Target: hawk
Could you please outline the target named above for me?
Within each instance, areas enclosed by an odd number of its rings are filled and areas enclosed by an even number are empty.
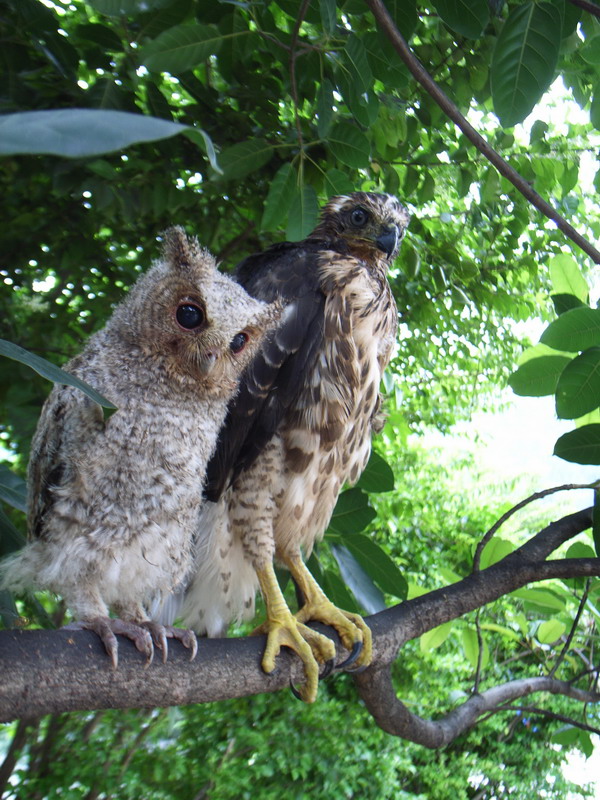
[[[397,311],[387,277],[410,219],[407,211],[392,195],[360,192],[331,198],[322,211],[318,225],[304,241],[279,243],[242,261],[236,269],[236,280],[254,297],[268,302],[283,301],[284,309],[280,323],[242,376],[240,390],[230,407],[208,470],[197,545],[195,574],[184,594],[183,621],[199,632],[218,636],[232,619],[252,616],[257,582],[266,604],[267,621],[257,630],[268,635],[262,665],[270,673],[282,645],[294,650],[304,662],[305,680],[299,695],[310,703],[316,698],[320,663],[331,662],[336,652],[332,640],[307,626],[313,619],[334,627],[358,665],[367,665],[371,658],[371,632],[361,617],[333,606],[302,562],[326,530],[342,485],[356,483],[370,456],[372,430],[379,428],[380,378],[391,356],[397,330]],[[288,567],[304,600],[296,615],[288,607],[276,579],[274,560]]]
[[[44,406],[32,444],[28,475],[28,516],[30,543],[3,564],[0,585],[18,591],[43,588],[61,594],[77,622],[67,627],[93,630],[100,636],[116,668],[118,659],[116,633],[131,638],[150,663],[156,645],[167,659],[167,638],[177,638],[195,654],[197,643],[193,633],[156,623],[149,610],[155,595],[168,595],[189,570],[198,513],[198,485],[202,482],[230,401],[237,390],[241,374],[257,352],[267,330],[277,322],[282,309],[250,297],[242,287],[218,271],[213,257],[179,227],[166,231],[163,257],[136,282],[103,329],[92,336],[83,351],[68,363],[65,369],[108,396],[118,408],[106,421],[100,407],[75,387],[55,385]]]

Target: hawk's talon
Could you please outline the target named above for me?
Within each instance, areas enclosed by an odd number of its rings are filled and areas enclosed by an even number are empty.
[[[335,667],[335,659],[330,659],[325,662],[322,672],[318,675],[320,680],[326,679],[333,671]]]
[[[350,666],[356,662],[360,655],[363,649],[363,642],[359,640],[355,642],[349,655],[345,660],[335,666],[337,670],[344,669]]]
[[[346,672],[350,674],[359,674],[365,671],[369,668],[370,664],[363,664],[351,669],[346,669]]]
[[[297,690],[295,686],[294,685],[290,680],[290,689],[295,698],[301,701],[303,700],[302,696],[298,689]]]

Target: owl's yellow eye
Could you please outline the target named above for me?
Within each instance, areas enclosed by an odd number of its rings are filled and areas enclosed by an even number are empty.
[[[184,303],[179,305],[176,312],[176,320],[181,327],[187,330],[195,330],[204,324],[205,320],[205,314],[202,308],[192,303]]]
[[[235,335],[232,340],[230,344],[230,349],[232,353],[236,354],[240,353],[244,349],[246,345],[249,340],[249,336],[245,332],[240,332]]]

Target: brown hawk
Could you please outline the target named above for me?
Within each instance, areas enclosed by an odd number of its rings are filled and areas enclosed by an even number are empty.
[[[196,572],[185,595],[183,620],[197,631],[217,636],[231,620],[252,615],[257,581],[266,604],[267,621],[259,630],[268,635],[262,666],[267,673],[273,670],[281,645],[293,649],[304,662],[306,679],[300,693],[305,701],[315,700],[320,663],[332,661],[336,650],[332,641],[305,625],[314,619],[334,627],[348,651],[362,649],[355,663],[366,666],[371,660],[371,632],[360,616],[340,610],[329,601],[304,565],[301,553],[308,554],[327,527],[342,485],[356,483],[370,456],[372,430],[378,418],[380,379],[392,353],[397,327],[397,311],[386,275],[409,223],[409,214],[393,195],[359,192],[330,198],[314,231],[302,242],[277,244],[244,260],[236,269],[236,278],[252,296],[270,302],[280,298],[285,305],[281,323],[243,375],[240,391],[230,407],[214,456],[209,465],[197,545]],[[305,602],[295,615],[289,610],[274,573],[274,558],[289,569]]]

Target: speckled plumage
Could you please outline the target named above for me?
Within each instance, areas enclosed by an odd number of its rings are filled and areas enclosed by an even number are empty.
[[[299,553],[308,554],[327,527],[341,487],[358,479],[370,456],[372,430],[380,427],[380,380],[395,341],[398,314],[386,276],[410,218],[407,212],[393,196],[361,192],[332,198],[324,208],[318,226],[303,242],[278,244],[240,263],[236,278],[254,296],[270,302],[280,298],[286,304],[281,323],[245,373],[239,393],[230,410],[214,456],[208,468],[207,500],[201,512],[196,575],[184,599],[184,621],[195,629],[215,636],[233,619],[252,616],[257,585],[271,595],[269,571],[274,558],[288,566],[301,585],[306,577]],[[295,618],[302,623],[314,617],[309,601]],[[316,660],[325,660],[320,643],[309,642]],[[342,640],[352,645],[352,632]],[[315,699],[310,688],[305,699]],[[311,637],[302,628],[301,638]]]
[[[164,598],[183,580],[190,566],[192,536],[196,526],[203,481],[228,404],[237,389],[240,375],[257,351],[266,330],[273,325],[281,309],[251,298],[242,287],[218,271],[213,257],[178,227],[166,232],[163,257],[136,283],[103,329],[91,337],[82,353],[68,363],[65,369],[95,387],[118,407],[105,422],[101,408],[74,387],[55,386],[44,406],[32,444],[29,472],[28,518],[31,542],[3,566],[3,585],[14,590],[48,589],[62,595],[75,619],[103,635],[109,610],[128,623],[147,625],[166,657],[166,639],[148,623],[150,606],[157,596]],[[140,649],[153,649],[147,629],[138,637],[131,635]],[[92,621],[105,620],[97,631]],[[114,631],[128,633],[112,623]]]

